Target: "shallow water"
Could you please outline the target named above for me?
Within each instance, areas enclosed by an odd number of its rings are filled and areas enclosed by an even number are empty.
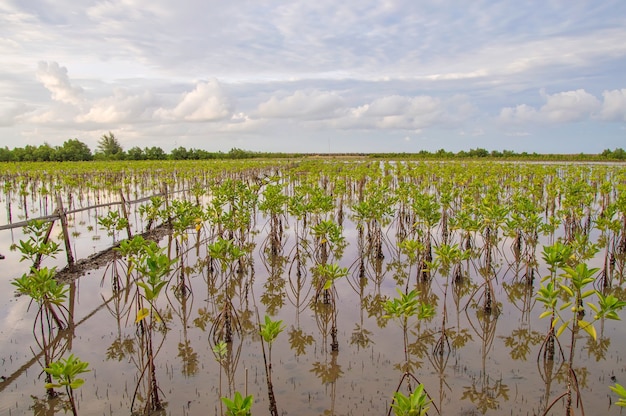
[[[330,259],[349,269],[349,275],[335,282],[338,351],[331,351],[329,307],[313,301],[312,281],[316,262],[312,255],[313,237],[307,236],[309,255],[303,259],[300,291],[296,274],[295,243],[299,238],[293,217],[286,221],[281,247],[274,257],[266,253],[269,222],[259,214],[250,242],[253,249],[243,273],[229,276],[239,282],[229,294],[243,328],[235,332],[228,361],[220,366],[213,351],[211,323],[220,309],[224,288],[218,284],[228,276],[209,270],[206,238],[196,246],[196,232],[189,232],[181,248],[186,296],[175,290],[182,273],[176,270],[158,304],[168,331],[154,332],[156,374],[164,409],[159,415],[220,415],[223,411],[219,398],[238,391],[254,395],[253,415],[269,414],[266,374],[257,322],[268,312],[286,326],[272,346],[272,379],[279,415],[385,415],[402,378],[404,361],[403,332],[398,321],[382,318],[381,299],[395,297],[398,271],[409,274],[409,287],[421,290],[422,298],[438,306],[435,317],[429,320],[409,321],[410,358],[415,362],[411,373],[422,383],[441,415],[540,415],[547,404],[566,390],[565,377],[555,369],[563,362],[559,359],[550,378],[538,357],[549,324],[547,319],[538,319],[544,307],[533,298],[547,269],[540,261],[531,287],[524,281],[525,263],[516,261],[508,240],[502,237],[495,260],[494,294],[498,312],[487,316],[482,311],[483,291],[478,258],[461,263],[466,283],[455,283],[440,272],[434,273],[430,284],[417,283],[416,265],[408,266],[405,257],[398,257],[394,225],[385,228],[384,257],[377,272],[374,258],[365,252],[364,278],[359,278],[360,253],[356,225],[346,218],[342,226],[347,245],[344,251]],[[73,354],[88,362],[91,372],[84,374],[85,384],[76,391],[79,415],[121,415],[141,408],[147,387],[140,375],[145,352],[140,349],[133,296],[137,286],[125,283],[125,261],[120,261],[86,273],[71,285],[73,316],[69,330],[60,332],[55,351],[61,355]],[[4,249],[24,237],[19,230],[0,232],[3,276],[0,280],[0,374],[8,379],[0,384],[0,414],[17,415],[65,414],[60,402],[46,399],[40,352],[32,331],[37,308],[24,296],[16,297],[10,281],[28,270],[28,265],[19,261],[20,255]],[[608,385],[626,382],[623,348],[626,341],[626,327],[622,321],[598,322],[598,344],[582,333],[577,335],[574,361],[586,414],[621,415]],[[84,228],[95,222],[93,213],[84,213],[72,220],[82,232],[73,239],[75,256],[81,259],[107,247],[113,240],[102,230],[98,239]],[[442,355],[434,350],[443,328],[444,304],[448,339]],[[159,244],[175,256],[177,244],[167,235]],[[55,259],[46,259],[46,266],[65,266],[62,252]],[[123,289],[115,291],[113,281],[118,270]],[[564,350],[570,349],[567,330],[560,339]],[[561,401],[550,414],[564,414]],[[282,256],[284,262],[272,264],[272,260]],[[599,266],[601,259],[594,259],[589,264]],[[134,231],[144,227],[136,221]]]

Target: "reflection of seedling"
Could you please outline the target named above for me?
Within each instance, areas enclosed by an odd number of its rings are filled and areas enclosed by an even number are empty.
[[[84,384],[84,380],[77,377],[78,375],[89,371],[87,362],[83,362],[72,354],[66,359],[61,359],[50,364],[45,370],[55,381],[54,383],[46,383],[46,389],[64,387],[68,395],[73,415],[77,416],[77,410],[74,395],[74,390],[79,388]]]
[[[304,354],[306,350],[306,347],[312,344],[314,340],[313,336],[309,334],[304,333],[301,328],[295,328],[293,326],[289,332],[289,342],[292,349],[295,350],[295,355],[299,356]]]
[[[224,397],[221,398],[222,402],[226,405],[227,409],[227,416],[251,416],[251,409],[253,402],[253,396],[249,395],[244,398],[239,391],[236,391],[233,399],[232,400],[228,398]]]

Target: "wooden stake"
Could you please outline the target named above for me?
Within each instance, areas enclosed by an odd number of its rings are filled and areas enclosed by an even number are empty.
[[[63,203],[60,194],[57,194],[57,208],[61,223],[62,227],[65,246],[68,263],[68,268],[72,269],[74,265],[74,259],[71,248],[70,239],[69,233],[67,225],[67,219],[65,211],[63,207]]]
[[[128,211],[126,205],[126,201],[122,190],[120,188],[121,206],[123,215],[126,220],[126,228],[128,240],[132,240],[132,234],[130,226],[130,221],[128,215]]]

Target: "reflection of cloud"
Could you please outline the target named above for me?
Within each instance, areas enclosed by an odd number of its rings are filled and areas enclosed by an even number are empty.
[[[2,328],[2,339],[7,340],[12,338],[14,332],[25,331],[25,333],[32,336],[30,332],[36,308],[35,304],[31,310],[31,313],[28,312],[30,301],[30,297],[24,295],[13,298],[9,301],[5,302],[0,310],[0,315],[3,319],[0,323],[0,328]],[[5,277],[14,278],[19,277],[18,273],[25,270],[22,263],[19,260],[19,253],[11,252],[2,252],[7,257],[1,261],[3,270],[10,272]],[[0,282],[0,293],[6,294],[8,299],[9,294],[15,293],[15,287],[10,284],[10,279],[6,278]],[[5,235],[0,235],[0,247],[10,247],[12,240],[9,233],[2,233]],[[7,343],[9,342],[0,343],[0,349]],[[0,356],[4,356],[1,352]]]

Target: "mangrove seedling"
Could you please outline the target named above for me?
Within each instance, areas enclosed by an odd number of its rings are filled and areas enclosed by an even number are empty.
[[[273,387],[271,373],[272,375],[272,344],[285,327],[282,320],[272,321],[269,316],[265,315],[264,324],[260,324],[260,333],[263,339],[268,345],[268,356],[265,355],[265,349],[263,346],[263,353],[267,376],[266,379],[268,387],[269,408],[272,416],[277,416],[278,414],[277,407]]]
[[[116,244],[117,240],[116,236],[118,232],[128,227],[128,220],[120,215],[118,211],[109,211],[106,216],[102,216],[98,218],[97,222],[103,229],[107,231],[107,234],[113,238],[113,244]]]
[[[11,247],[15,248],[23,254],[19,261],[30,260],[34,269],[39,269],[41,261],[46,257],[50,257],[55,258],[56,254],[61,251],[59,244],[49,238],[53,227],[53,223],[48,224],[42,220],[31,220],[23,229],[24,233],[30,236],[27,240],[20,240],[18,244]]]
[[[251,409],[253,402],[253,395],[249,395],[244,398],[240,392],[236,391],[232,400],[226,397],[221,398],[222,402],[226,405],[227,409],[226,416],[251,416]]]
[[[331,323],[331,351],[338,351],[337,330],[337,318],[338,312],[335,307],[338,295],[334,283],[339,278],[347,276],[348,272],[348,268],[343,268],[336,264],[321,264],[317,266],[317,270],[324,283],[320,290],[319,283],[315,298],[319,297],[320,292],[323,292],[323,305],[331,307],[332,318]]]
[[[429,400],[424,388],[423,384],[419,384],[415,390],[407,397],[402,392],[398,391],[395,392],[390,411],[390,413],[392,409],[395,416],[425,416],[429,409],[430,400]]]
[[[383,317],[387,319],[394,318],[399,320],[403,331],[403,339],[405,358],[405,376],[411,373],[410,369],[411,363],[409,354],[408,331],[408,322],[409,318],[416,316],[419,320],[431,318],[435,312],[434,307],[428,304],[420,303],[418,297],[420,292],[414,289],[407,293],[403,293],[400,289],[396,288],[399,297],[392,299],[388,299],[384,304],[384,309],[386,313]],[[410,378],[409,381],[409,390],[410,388]]]
[[[84,384],[84,379],[76,377],[80,374],[91,371],[87,369],[89,363],[81,361],[78,357],[76,357],[72,354],[66,359],[61,359],[52,363],[44,369],[52,378],[56,382],[48,382],[45,387],[48,389],[64,387],[68,396],[72,412],[74,416],[77,416],[77,411],[76,404],[73,392]]]
[[[617,383],[616,382],[615,386],[609,386],[609,388],[619,396],[618,401],[614,404],[621,407],[626,407],[626,388],[625,388],[621,385]]]
[[[568,415],[572,413],[572,389],[575,388],[579,396],[577,401],[582,407],[582,401],[573,364],[576,342],[580,328],[596,341],[597,336],[594,322],[602,318],[616,320],[620,319],[617,312],[626,306],[626,302],[620,300],[611,294],[605,295],[594,289],[588,289],[595,281],[595,275],[599,268],[589,268],[586,263],[580,263],[573,267],[565,266],[561,269],[565,272],[559,276],[555,282],[550,281],[545,287],[542,283],[538,293],[538,301],[544,303],[545,311],[541,314],[540,319],[552,315],[552,327],[556,328],[555,337],[559,337],[568,329],[570,336],[569,354],[567,362],[567,390],[548,405],[544,413],[545,415],[555,403],[563,397],[566,397],[566,411]],[[584,319],[587,312],[583,304],[583,299],[588,299],[593,295],[597,297],[597,304],[585,300],[586,304],[594,313],[588,320]]]

